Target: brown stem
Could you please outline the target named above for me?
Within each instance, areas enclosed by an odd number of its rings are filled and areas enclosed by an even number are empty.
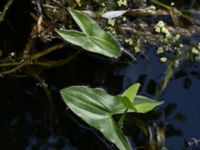
[[[37,27],[37,24],[34,24],[32,27],[32,29],[29,36],[27,43],[23,52],[23,57],[26,58],[30,55],[32,49],[35,41],[35,36],[32,36],[37,34],[37,29],[36,31]]]
[[[1,14],[0,15],[0,23],[3,21],[6,14],[10,6],[12,5],[13,1],[14,0],[8,0],[8,1],[5,6]]]
[[[27,65],[32,63],[32,61],[37,59],[45,55],[58,49],[63,47],[63,44],[58,44],[56,45],[55,45],[51,47],[50,47],[47,49],[43,51],[39,52],[35,54],[34,54],[28,58],[24,59],[15,67],[9,70],[8,70],[1,72],[0,71],[0,76],[2,76],[13,73],[17,71],[23,67]]]
[[[55,61],[48,60],[44,61],[35,61],[30,64],[31,65],[37,66],[46,67],[50,68],[53,67],[61,66],[68,63],[79,54],[79,51],[74,54],[70,56],[65,59],[63,59]],[[7,62],[9,63],[4,63],[0,64],[0,68],[3,67],[7,67],[16,66],[20,65],[20,62],[10,62],[12,63]]]
[[[32,59],[30,60],[35,60],[45,55],[47,55],[47,54],[52,52],[63,47],[64,46],[63,42],[62,44],[57,44],[51,47],[50,47],[47,49],[38,53],[34,54],[30,57]]]

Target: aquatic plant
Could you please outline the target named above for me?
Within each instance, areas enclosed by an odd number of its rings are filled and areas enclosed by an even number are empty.
[[[60,91],[63,99],[68,107],[78,116],[90,125],[100,131],[109,141],[113,143],[121,150],[130,150],[132,149],[125,136],[120,129],[124,119],[126,113],[136,112],[137,113],[145,113],[153,109],[159,105],[163,102],[156,101],[143,96],[136,95],[140,86],[139,84],[134,84],[128,88],[123,94],[115,96],[111,95],[107,93],[102,89],[98,88],[91,88],[84,86],[73,86],[63,89]],[[114,120],[113,116],[119,114],[123,114],[118,123]]]
[[[68,10],[73,18],[74,20],[78,25],[82,31],[82,32],[77,31],[73,30],[58,29],[54,30],[65,40],[71,43],[81,47],[88,51],[104,55],[109,57],[113,57],[116,58],[120,56],[121,56],[120,46],[119,45],[116,39],[113,38],[112,35],[111,35],[100,28],[98,24],[88,16],[84,14],[79,11],[69,8]]]
[[[156,0],[151,0],[155,5],[147,6],[147,4],[142,4],[141,0],[128,1],[124,0],[112,1],[100,1],[101,5],[95,7],[95,9],[90,6],[88,7],[87,1],[76,0],[76,4],[71,5],[69,1],[40,1],[32,0],[37,8],[30,14],[35,21],[24,49],[19,55],[14,49],[8,55],[1,53],[5,50],[0,48],[0,56],[3,55],[2,59],[0,77],[17,72],[24,73],[38,81],[40,85],[45,92],[49,101],[49,111],[48,128],[53,131],[53,113],[53,103],[50,88],[42,77],[42,69],[63,65],[67,63],[79,54],[79,51],[72,55],[68,53],[69,57],[61,60],[50,60],[51,56],[43,57],[59,48],[65,50],[65,46],[70,47],[66,42],[76,45],[87,51],[103,55],[109,57],[117,58],[121,56],[121,52],[120,47],[116,39],[111,35],[104,31],[109,31],[118,38],[123,47],[123,51],[127,51],[136,55],[144,55],[148,60],[148,55],[145,51],[144,46],[153,46],[161,62],[168,62],[162,65],[168,65],[166,72],[164,73],[161,81],[156,89],[156,98],[160,95],[167,85],[176,70],[175,70],[181,59],[188,57],[188,52],[194,58],[199,59],[200,51],[200,47],[199,40],[192,40],[195,38],[191,36],[191,42],[186,43],[182,43],[182,39],[190,37],[194,32],[199,31],[194,25],[192,30],[181,27],[183,18],[190,22],[194,23],[198,21],[191,18],[193,11],[183,10],[178,10],[175,5],[168,6]],[[80,117],[90,125],[100,131],[108,140],[112,142],[120,149],[131,149],[131,147],[122,131],[123,124],[127,113],[144,113],[153,109],[157,106],[161,104],[161,102],[150,100],[146,97],[136,96],[140,84],[135,84],[126,90],[123,94],[115,96],[109,94],[102,89],[96,88],[91,88],[84,86],[72,86],[60,91],[66,104],[74,113]],[[148,136],[148,149],[161,149],[159,146],[165,145],[165,124],[163,126],[156,125],[156,136],[151,132],[155,129],[148,123],[144,123],[141,119],[139,123],[132,120],[130,120],[144,132],[144,136]],[[5,24],[11,20],[5,18],[8,10],[13,2],[13,0],[8,0],[0,15],[0,24],[3,20]],[[103,29],[92,19],[83,13],[87,12],[93,17],[97,17]],[[68,14],[70,14],[81,30],[77,29],[68,17]],[[39,40],[45,45],[42,49],[36,47],[35,42]],[[155,22],[149,21],[151,17],[145,17],[150,16],[156,17]],[[162,19],[171,17],[174,26],[166,19]],[[62,38],[65,41],[58,40],[59,44],[53,40]],[[113,8],[108,7],[108,4],[112,5],[115,4]],[[74,9],[66,9],[66,6],[74,8]],[[78,8],[85,11],[73,10]],[[137,8],[140,4],[141,8]],[[125,10],[117,10],[119,9],[127,9]],[[73,30],[69,30],[72,26]],[[143,142],[142,146],[146,146]],[[135,117],[134,114],[130,117]]]

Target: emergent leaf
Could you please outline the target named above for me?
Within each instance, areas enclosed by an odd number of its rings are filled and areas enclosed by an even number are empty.
[[[104,32],[100,27],[93,19],[88,16],[77,10],[76,10],[69,8],[68,9],[68,10],[70,13],[72,17],[77,24],[83,32],[84,33],[87,35],[92,36],[99,36],[103,33],[104,35]]]
[[[92,36],[90,37],[85,35],[84,33],[73,30],[60,30],[56,29],[55,31],[64,39],[69,42],[73,44],[81,47],[86,50],[91,52],[100,54],[104,55],[108,57],[118,57],[122,54],[118,52],[120,51],[116,51],[115,46],[111,44],[107,41],[103,39],[101,39],[97,37]]]
[[[134,109],[129,109],[128,112],[146,113],[147,112],[152,110],[156,107],[162,104],[164,102],[157,101],[144,96],[137,95],[134,100],[132,104],[133,104],[133,105],[137,111],[132,110]],[[123,105],[122,103],[118,105],[117,106],[116,108],[112,110],[112,114],[120,114],[124,113],[125,109],[124,103]],[[120,95],[118,96],[119,100],[120,98],[124,99],[124,97]],[[121,101],[123,101],[122,99]]]
[[[110,112],[110,108],[111,106],[115,107],[115,101],[118,106],[118,104],[119,100],[115,98],[115,97],[108,94],[104,91],[100,89],[94,89],[82,86],[74,86],[61,90],[61,94],[67,106],[77,115],[90,125],[94,127],[98,130],[103,133],[103,134],[107,139],[113,143],[121,150],[131,150],[131,147],[125,137],[120,130],[114,120]]]
[[[139,89],[140,85],[141,84],[137,83],[132,85],[127,89],[126,89],[122,95],[122,96],[126,97],[131,101],[129,102],[133,102],[137,93]]]
[[[111,35],[100,28],[98,24],[88,16],[84,14],[79,11],[69,8],[68,10],[72,16],[75,21],[83,32],[83,33],[75,31],[69,30],[60,30],[56,29],[55,31],[65,40],[73,44],[80,46],[86,50],[88,50],[88,51],[100,54],[110,57],[112,57],[116,58],[121,56],[121,53],[120,46],[116,39]]]
[[[113,96],[107,93],[103,90],[98,88],[93,89],[85,86],[72,86],[61,90],[61,94],[66,104],[72,111],[86,122],[101,132],[108,140],[112,142],[121,150],[131,150],[131,147],[123,134],[120,129],[117,125],[113,118],[113,115],[118,114],[123,114],[126,109],[130,107],[133,109],[128,109],[128,112],[135,112],[136,109],[138,113],[143,113],[147,112],[151,110],[162,103],[162,102],[155,101],[145,97],[139,96],[135,96],[136,93],[139,87],[139,84],[135,84],[125,91],[124,95]],[[128,100],[127,108],[123,103],[123,98]],[[134,98],[134,101],[131,101],[127,98]]]

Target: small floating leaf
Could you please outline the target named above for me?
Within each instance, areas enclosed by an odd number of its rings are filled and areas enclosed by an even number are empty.
[[[199,54],[199,50],[195,48],[192,48],[192,54],[197,55]]]
[[[162,47],[158,47],[157,50],[156,54],[159,54],[157,55],[162,54],[164,53],[164,49]]]
[[[122,5],[126,6],[127,4],[127,0],[117,0],[117,3],[119,7],[124,6]]]
[[[115,25],[115,19],[108,19],[108,25],[113,26]]]
[[[164,63],[167,61],[167,58],[165,57],[161,57],[160,60],[163,64]]]

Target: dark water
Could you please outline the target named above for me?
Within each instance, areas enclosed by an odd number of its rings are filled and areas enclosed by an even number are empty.
[[[172,78],[169,82],[166,88],[162,93],[160,97],[166,103],[159,109],[164,110],[163,115],[160,119],[164,119],[166,127],[165,126],[166,136],[166,147],[169,149],[183,149],[186,141],[188,140],[190,141],[193,137],[199,139],[200,135],[200,112],[199,108],[200,102],[199,96],[200,88],[200,63],[185,62],[175,73]],[[155,56],[151,56],[148,61],[140,60],[138,61],[138,65],[130,64],[123,69],[119,71],[118,75],[123,75],[123,81],[122,83],[124,88],[128,86],[131,82],[132,83],[139,81],[143,83],[142,85],[141,93],[149,96],[153,96],[157,85],[159,80],[162,78],[163,72],[165,65],[161,64]],[[197,145],[197,149],[199,148]]]
[[[93,150],[114,149],[98,132],[91,128],[81,121],[67,109],[59,94],[59,89],[72,85],[88,85],[92,87],[102,87],[111,93],[116,94],[120,93],[131,84],[139,81],[143,85],[138,93],[154,98],[156,89],[159,83],[164,77],[164,73],[167,67],[167,63],[161,63],[155,53],[155,49],[148,46],[144,48],[148,51],[147,58],[138,55],[136,64],[122,60],[111,60],[90,54],[82,53],[67,65],[44,71],[40,75],[46,82],[53,97],[53,110],[52,114],[53,122],[53,133],[50,132],[48,112],[48,100],[43,90],[33,78],[22,74],[18,75],[11,75],[0,79],[0,149],[4,150],[23,149],[32,150],[36,149],[47,150],[86,150]],[[146,115],[135,115],[135,116],[154,128],[161,126],[165,132],[166,146],[169,150],[196,149],[200,148],[198,144],[194,144],[189,148],[184,144],[194,140],[191,138],[200,139],[200,99],[199,95],[200,91],[200,63],[196,62],[185,61],[176,69],[174,74],[159,98],[165,102],[162,106]],[[1,30],[0,39],[0,48],[5,49],[9,47],[8,51],[5,51],[5,55],[13,50],[17,51],[23,48],[30,29],[31,19],[24,21],[29,17],[28,10],[32,8],[27,4],[26,10],[22,7],[17,7],[24,2],[20,1],[13,6],[12,10],[18,12],[23,9],[19,14],[13,17],[10,12],[7,20],[0,25]],[[145,145],[147,140],[132,120],[130,115],[130,120],[128,120],[124,130],[131,140],[133,145],[137,146]],[[57,55],[66,56],[74,51],[68,47],[59,52]],[[186,7],[191,4],[191,1],[179,1],[180,7]],[[199,2],[193,0],[196,8]],[[25,18],[20,18],[21,14]],[[6,29],[3,33],[2,29]]]

